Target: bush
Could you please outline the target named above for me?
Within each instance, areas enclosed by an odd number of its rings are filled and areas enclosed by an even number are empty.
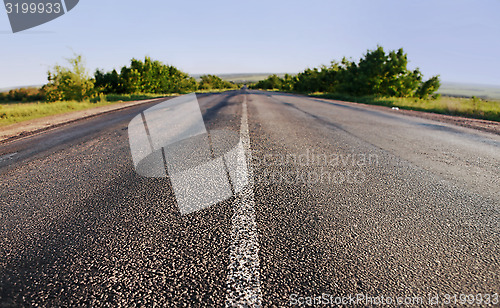
[[[439,76],[435,76],[420,85],[416,92],[416,96],[423,99],[427,98],[432,95],[439,89],[440,85],[440,81],[438,77]]]
[[[159,61],[156,61],[146,56],[144,62],[133,58],[129,67],[124,66],[121,70],[119,76],[117,72],[113,72],[105,74],[99,71],[96,72],[95,76],[100,88],[109,89],[107,93],[126,94],[147,93],[160,94],[193,92],[198,88],[195,79],[173,66],[166,65]],[[118,81],[116,85],[117,74],[118,76]]]
[[[235,89],[239,87],[236,84],[226,81],[217,76],[213,75],[204,75],[200,77],[201,79],[200,84],[199,82],[198,88],[202,90],[224,89]]]
[[[70,65],[69,68],[56,65],[53,70],[48,72],[48,77],[49,83],[44,86],[43,89],[46,94],[46,100],[51,101],[70,100],[81,101],[91,97],[94,92],[94,82],[88,75],[85,69],[82,57],[83,56],[74,54],[74,58],[66,59]]]
[[[0,101],[7,102],[28,102],[41,101],[45,100],[45,92],[39,88],[32,87],[30,88],[23,88],[12,90],[8,92],[4,93],[0,93]]]
[[[382,96],[427,98],[435,93],[440,87],[439,77],[435,76],[422,83],[422,75],[418,68],[412,71],[407,68],[407,54],[401,49],[387,53],[380,46],[376,49],[368,51],[357,63],[344,58],[341,62],[332,61],[330,66],[323,66],[319,68],[307,69],[295,76],[285,75],[285,78],[281,78],[276,75],[272,75],[252,86],[252,88],[265,89],[274,89],[310,93],[319,92],[340,93],[355,96]]]

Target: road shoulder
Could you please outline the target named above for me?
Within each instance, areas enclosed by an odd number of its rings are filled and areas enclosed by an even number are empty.
[[[39,133],[50,129],[81,120],[116,111],[144,104],[163,101],[171,97],[164,98],[160,98],[136,101],[116,103],[104,106],[61,114],[44,117],[13,124],[2,127],[0,131],[0,144],[21,138]]]
[[[500,135],[500,122],[498,122],[487,120],[471,118],[427,112],[421,111],[402,109],[393,109],[390,107],[366,104],[344,101],[335,100],[318,98],[311,98],[320,101],[335,101],[357,105],[361,106],[364,108],[373,109],[392,112],[400,114],[408,115],[427,119],[474,129],[492,133]]]

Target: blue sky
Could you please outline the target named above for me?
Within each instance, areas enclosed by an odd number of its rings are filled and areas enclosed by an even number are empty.
[[[108,70],[128,64],[131,58],[142,58],[147,55],[177,67],[191,74],[216,73],[298,72],[307,67],[317,66],[345,56],[357,59],[368,50],[380,45],[387,49],[404,48],[409,56],[411,67],[420,67],[426,78],[440,73],[443,81],[500,85],[500,18],[500,0],[465,1],[461,0],[426,0],[412,1],[400,0],[366,1],[354,0],[296,1],[292,0],[242,1],[167,1],[108,1],[80,0],[78,6],[65,15],[53,21],[28,31],[12,34],[5,9],[0,9],[0,88],[46,83],[46,71],[56,63],[64,65],[64,58],[70,57],[73,51],[84,55],[89,71],[101,68]]]

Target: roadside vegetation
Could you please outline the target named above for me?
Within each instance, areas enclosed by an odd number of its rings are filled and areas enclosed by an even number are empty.
[[[500,122],[500,101],[496,100],[487,100],[475,97],[469,98],[445,96],[439,96],[434,99],[423,99],[415,98],[393,97],[365,96],[360,97],[330,93],[317,93],[308,93],[309,96],[321,98],[331,99],[354,102],[373,105],[377,105],[389,107],[395,107],[403,109],[422,111],[450,115],[474,118]]]
[[[201,81],[197,82],[193,77],[175,67],[147,57],[143,60],[132,59],[129,66],[124,66],[119,70],[106,71],[97,69],[92,76],[86,69],[82,55],[75,55],[67,60],[68,66],[56,65],[48,71],[48,83],[38,88],[23,88],[0,93],[0,126],[11,124],[27,120],[78,110],[82,110],[119,102],[141,100],[194,92],[215,92],[240,88],[236,84],[226,81],[215,75],[207,75],[201,76]]]
[[[407,54],[401,49],[386,53],[381,46],[374,50],[370,50],[357,62],[352,61],[345,58],[340,62],[332,61],[330,65],[317,68],[307,69],[296,75],[285,74],[282,78],[274,74],[252,85],[251,88],[256,89],[282,91],[311,95],[319,97],[409,109],[454,115],[458,115],[491,120],[500,121],[500,102],[473,97],[466,98],[443,97],[437,93],[441,83],[438,75],[425,80],[419,69],[411,70],[407,69],[408,61]]]
[[[4,93],[0,92],[0,103],[15,102],[26,102],[41,101],[45,100],[45,95],[41,89],[34,87],[28,88],[22,88],[14,90],[9,91]]]
[[[142,60],[132,59],[129,64],[118,70],[106,71],[99,69],[92,74],[87,71],[82,56],[76,54],[67,60],[67,66],[56,65],[48,71],[48,83],[41,87],[23,88],[0,93],[0,126],[11,124],[27,120],[78,110],[82,110],[119,102],[141,100],[194,92],[216,92],[240,88],[238,84],[224,80],[216,75],[203,75],[196,79],[175,67],[147,57]],[[477,98],[462,98],[437,95],[441,83],[438,75],[425,80],[419,69],[409,70],[407,54],[401,49],[386,53],[381,46],[374,50],[370,50],[357,62],[345,58],[317,68],[309,68],[296,75],[272,75],[249,86],[254,89],[283,91],[356,102],[470,117],[500,121],[500,101]]]
[[[47,116],[66,113],[67,112],[89,109],[90,108],[103,106],[109,104],[106,102],[96,102],[94,103],[87,100],[85,101],[70,101],[48,102],[17,103],[0,104],[0,126],[12,124],[22,121],[25,121]]]
[[[201,80],[199,83],[199,89],[201,90],[205,90],[212,91],[210,90],[229,89],[238,89],[239,87],[238,85],[224,80],[217,76],[213,75],[202,75],[204,76],[200,76]]]

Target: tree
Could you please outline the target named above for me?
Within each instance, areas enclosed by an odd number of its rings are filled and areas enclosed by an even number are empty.
[[[118,94],[123,92],[120,86],[120,76],[114,68],[112,72],[104,72],[98,69],[97,69],[94,75],[95,82],[94,87],[98,92],[106,94],[116,93]]]
[[[280,77],[275,74],[271,75],[267,79],[259,81],[254,87],[254,88],[267,89],[276,89],[280,90],[282,87],[283,81]]]
[[[125,66],[121,69],[118,88],[121,93],[133,94],[134,93],[153,93],[157,94],[176,93],[185,93],[197,90],[197,84],[195,79],[173,66],[166,65],[159,61],[156,61],[146,56],[144,61],[133,59],[131,61],[130,67]]]
[[[199,89],[207,90],[218,89],[235,89],[239,87],[233,83],[224,80],[217,76],[213,75],[202,75],[204,76],[200,76],[201,80],[199,83]]]
[[[292,91],[294,90],[294,86],[296,82],[296,77],[289,74],[285,74],[284,78],[282,80],[282,85],[280,90],[287,91]]]
[[[88,75],[85,68],[83,59],[81,55],[74,54],[74,57],[66,59],[70,66],[71,67],[65,67],[57,65],[51,70],[48,71],[48,83],[42,88],[46,95],[46,100],[50,101],[71,100],[82,101],[83,99],[88,98],[92,95],[94,87],[94,82]]]
[[[423,99],[429,98],[429,96],[434,94],[439,88],[441,84],[440,83],[439,76],[434,76],[420,85],[417,90],[416,92],[416,96]]]
[[[330,66],[322,66],[318,68],[307,69],[295,76],[286,76],[282,79],[275,75],[271,75],[267,79],[259,81],[253,88],[268,89],[275,89],[310,93],[315,92],[326,92],[344,94],[356,96],[378,96],[417,97],[427,98],[439,89],[440,84],[438,75],[422,83],[422,74],[418,68],[412,71],[408,70],[408,56],[402,49],[386,53],[382,47],[378,46],[375,50],[369,50],[357,63],[344,57],[341,62],[332,61]]]

